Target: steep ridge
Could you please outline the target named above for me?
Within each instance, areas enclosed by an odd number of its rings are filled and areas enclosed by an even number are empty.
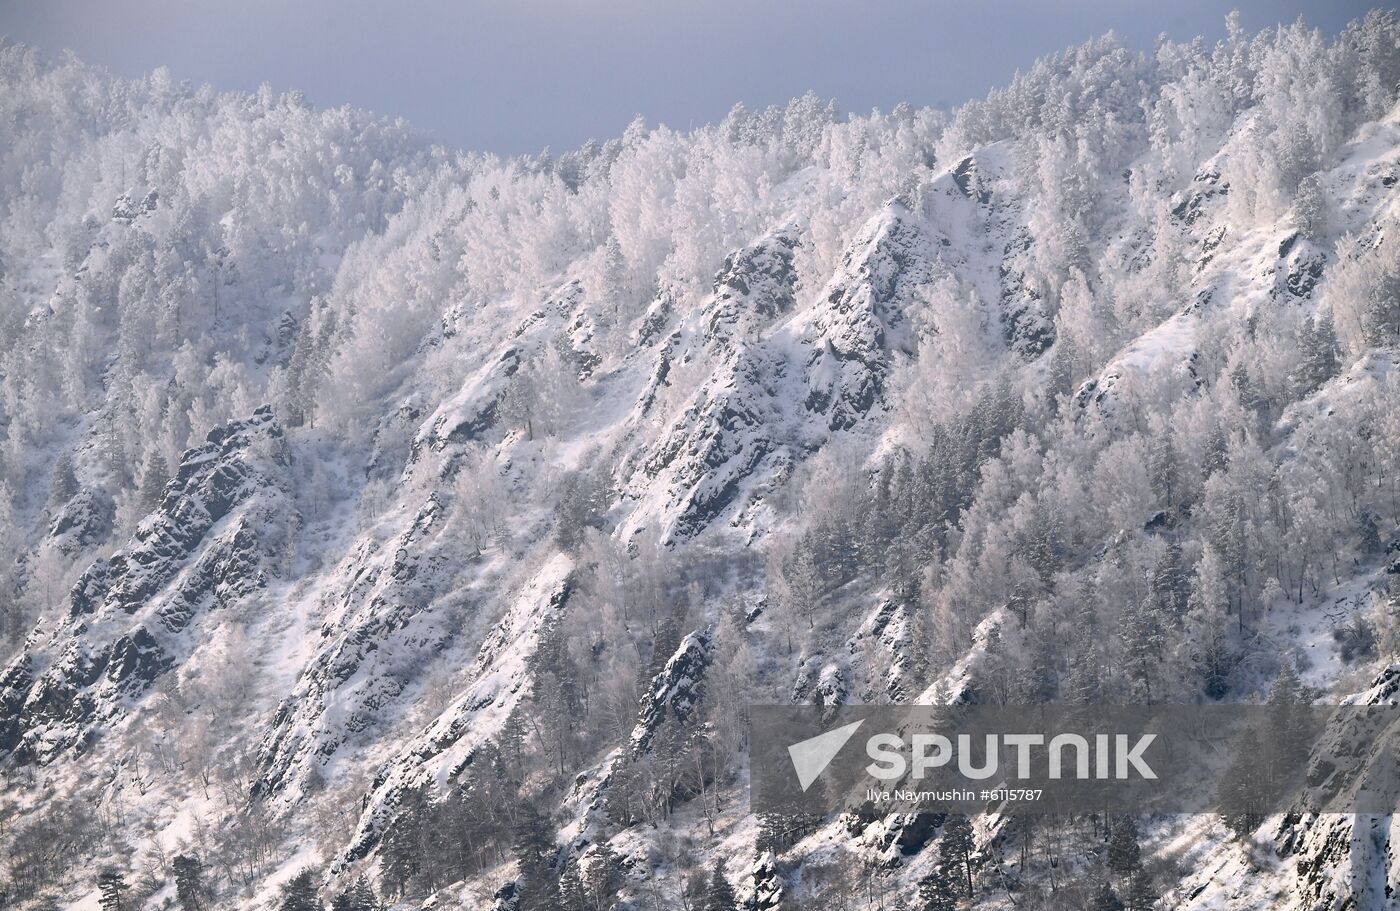
[[[177,666],[199,641],[201,618],[246,600],[282,571],[284,553],[299,521],[288,490],[291,450],[270,408],[262,407],[250,419],[213,430],[204,446],[186,452],[155,513],[145,519],[130,542],[113,556],[90,565],[72,589],[66,621],[51,630],[38,629],[0,679],[0,702],[5,708],[0,735],[0,749],[22,761],[47,762],[82,751],[125,716],[128,703],[140,699],[160,676]]]

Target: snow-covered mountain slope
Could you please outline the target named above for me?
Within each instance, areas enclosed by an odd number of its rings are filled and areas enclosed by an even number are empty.
[[[1106,38],[1038,63],[1011,86],[950,115],[906,109],[842,119],[812,97],[684,134],[636,123],[623,138],[558,157],[507,161],[425,148],[402,127],[284,99],[183,90],[159,75],[129,83],[4,45],[0,110],[20,136],[0,157],[0,606],[8,610],[0,719],[5,901],[91,907],[103,867],[155,908],[174,901],[198,859],[203,907],[270,907],[299,870],[350,909],[366,889],[401,908],[680,907],[722,875],[755,911],[862,895],[996,907],[1085,908],[1101,887],[1164,907],[1366,907],[1399,883],[1389,821],[1283,816],[1240,834],[1214,818],[1139,820],[1140,871],[1110,868],[1101,816],[1046,821],[1029,830],[994,812],[976,821],[964,877],[945,877],[951,820],[929,817],[787,819],[748,812],[746,706],[779,702],[1255,701],[1294,668],[1318,700],[1391,701],[1400,627],[1400,314],[1400,211],[1400,25],[1377,14],[1330,43],[1301,26],[1137,55]]]
[[[62,755],[82,755],[104,732],[126,720],[129,704],[140,701],[160,677],[183,663],[200,647],[205,618],[257,596],[283,568],[283,556],[299,521],[288,492],[290,449],[270,408],[260,408],[248,420],[212,431],[205,446],[187,451],[157,510],[141,522],[130,542],[111,557],[93,562],[73,585],[65,615],[51,629],[37,628],[3,677],[4,749],[14,757],[43,763]]]

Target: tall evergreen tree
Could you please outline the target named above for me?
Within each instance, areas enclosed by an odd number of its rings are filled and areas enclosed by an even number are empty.
[[[1155,887],[1151,878],[1145,870],[1138,870],[1132,877],[1127,889],[1125,903],[1126,911],[1151,911],[1160,897],[1159,892]]]
[[[410,883],[422,868],[423,857],[420,848],[418,834],[424,820],[423,807],[415,792],[405,799],[404,806],[389,827],[380,852],[380,869],[388,895],[402,898],[407,891]]]
[[[159,505],[165,487],[169,479],[169,473],[165,460],[159,453],[155,453],[148,459],[142,475],[139,491],[139,499],[142,509],[149,512]]]
[[[183,911],[198,911],[202,908],[205,889],[203,881],[204,866],[197,857],[189,854],[180,854],[173,859],[171,866],[176,886],[176,897]]]
[[[607,843],[603,842],[594,850],[588,870],[586,886],[593,908],[612,908],[621,886],[620,864],[617,855]]]
[[[968,818],[963,814],[953,813],[948,816],[944,823],[939,847],[941,864],[945,867],[957,871],[957,880],[960,884],[959,889],[965,888],[964,894],[970,898],[973,894],[972,855],[975,847],[972,826]]]
[[[1128,815],[1119,819],[1112,829],[1108,850],[1108,866],[1114,872],[1124,877],[1129,877],[1140,868],[1141,850],[1137,825],[1135,817]]]
[[[117,870],[107,869],[99,873],[97,880],[97,884],[99,892],[99,903],[102,911],[126,911],[129,907],[125,897],[130,888],[124,878]]]
[[[1254,831],[1264,819],[1261,795],[1261,781],[1259,765],[1261,746],[1257,733],[1252,729],[1245,732],[1236,746],[1232,760],[1221,779],[1219,786],[1220,802],[1222,806],[1222,819],[1226,826],[1238,836],[1244,838]]]
[[[548,821],[532,802],[526,801],[522,807],[513,834],[512,848],[518,867],[517,883],[520,893],[517,911],[553,911],[558,901],[558,882],[553,871],[554,845],[549,833]]]
[[[365,878],[360,876],[332,900],[331,905],[332,911],[378,911],[379,903],[373,889]]]
[[[724,874],[722,864],[717,861],[712,870],[709,884],[705,894],[703,911],[738,911],[738,903],[736,894]]]
[[[1154,435],[1149,446],[1149,474],[1151,483],[1163,508],[1170,510],[1176,508],[1180,495],[1181,484],[1180,477],[1179,461],[1170,430]]]
[[[1118,897],[1107,880],[1104,880],[1092,897],[1089,906],[1089,911],[1124,911],[1124,905]]]
[[[1184,565],[1182,550],[1179,540],[1172,538],[1154,568],[1152,580],[1152,593],[1167,619],[1173,626],[1180,622],[1187,609],[1190,590],[1189,575]]]
[[[955,911],[957,905],[959,889],[945,872],[940,864],[931,873],[920,880],[918,887],[918,911]]]
[[[75,473],[71,456],[66,452],[62,452],[55,461],[51,477],[49,500],[49,509],[59,509],[75,496],[79,489],[79,484]]]
[[[559,889],[559,899],[561,911],[586,911],[588,904],[588,900],[577,863],[573,862],[569,864],[560,880]]]
[[[279,911],[321,911],[316,873],[307,867],[295,875],[282,887]]]

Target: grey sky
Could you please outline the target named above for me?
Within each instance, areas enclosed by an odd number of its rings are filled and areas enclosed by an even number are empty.
[[[0,34],[35,45],[51,56],[66,48],[121,75],[135,75],[166,64],[176,77],[225,89],[252,89],[265,80],[277,89],[299,88],[319,107],[346,103],[406,119],[447,145],[511,153],[575,147],[588,138],[616,136],[636,113],[681,128],[719,119],[737,100],[757,108],[810,90],[838,100],[844,110],[888,109],[900,101],[945,107],[983,94],[1037,57],[1113,29],[1134,48],[1149,49],[1156,35],[1220,37],[1228,9],[1239,8],[1250,31],[1302,16],[1330,34],[1377,3],[1346,0],[1078,0],[926,0],[592,0],[396,0],[0,0]]]

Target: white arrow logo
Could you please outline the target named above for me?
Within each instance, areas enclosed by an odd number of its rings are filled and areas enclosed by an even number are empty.
[[[789,746],[788,750],[803,793],[816,780],[846,743],[863,723],[862,719]]]

